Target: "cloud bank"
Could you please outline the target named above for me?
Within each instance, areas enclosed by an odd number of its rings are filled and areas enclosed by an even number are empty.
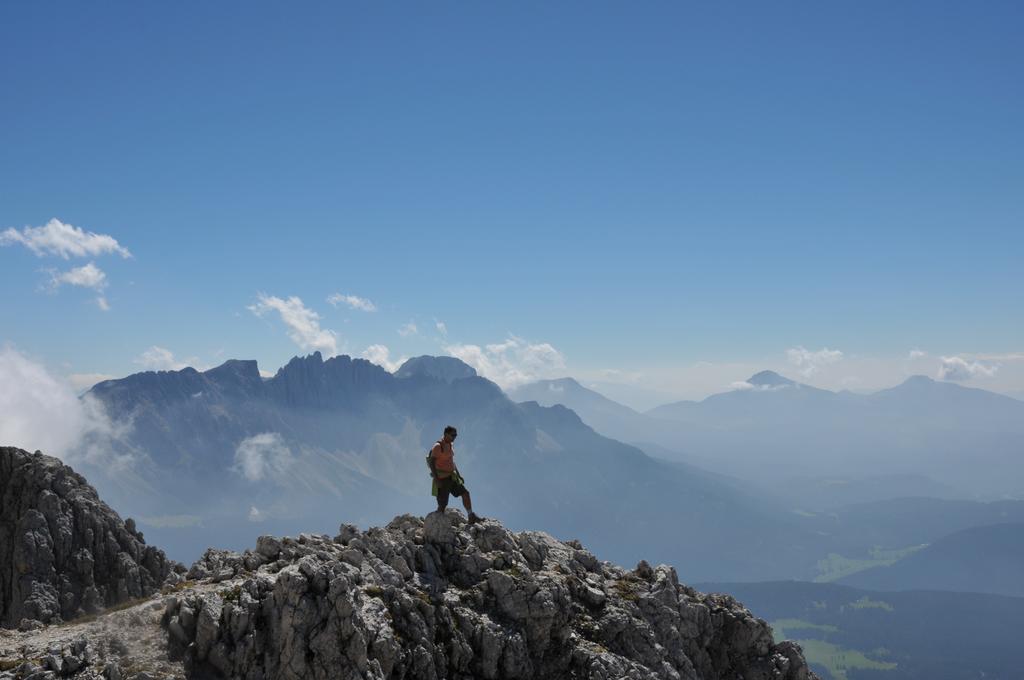
[[[124,436],[126,425],[112,423],[99,402],[88,395],[80,399],[71,384],[52,375],[43,365],[32,360],[11,347],[3,347],[0,352],[0,400],[0,444],[19,447],[29,451],[40,450],[72,464],[80,460],[116,469],[131,464],[130,456],[113,453],[110,442]]]
[[[470,365],[481,375],[491,380],[504,389],[511,388],[540,379],[554,377],[565,369],[565,360],[563,355],[549,343],[530,343],[516,336],[511,336],[505,342],[481,346],[469,344],[449,345],[444,348],[446,352]]]
[[[977,361],[968,361],[958,356],[947,357],[943,355],[937,376],[940,380],[962,382],[978,377],[991,377],[997,372],[997,367]]]

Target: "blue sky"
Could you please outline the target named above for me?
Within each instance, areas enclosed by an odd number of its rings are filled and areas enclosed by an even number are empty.
[[[5,3],[0,12],[0,232],[43,226],[53,220],[115,239],[132,257],[109,252],[73,257],[36,253],[10,236],[0,251],[0,342],[63,375],[122,375],[161,364],[151,347],[170,351],[176,364],[214,365],[226,358],[255,358],[270,372],[311,344],[292,340],[280,313],[258,301],[298,297],[341,352],[356,355],[383,344],[390,358],[448,351],[479,360],[500,381],[573,374],[640,402],[714,392],[760,368],[775,368],[822,386],[866,389],[896,383],[910,371],[940,375],[945,357],[965,361],[964,383],[1005,391],[1024,390],[1024,124],[1024,11],[1018,3],[632,3],[333,3],[307,4]],[[375,312],[327,303],[335,292],[372,301]],[[55,287],[53,278],[92,263],[104,276],[84,275]],[[418,333],[398,333],[411,321]]]

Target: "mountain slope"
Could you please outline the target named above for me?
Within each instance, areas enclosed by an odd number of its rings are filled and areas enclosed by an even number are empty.
[[[922,589],[986,593],[1024,597],[1024,523],[1007,523],[965,529],[940,539],[925,548],[902,559],[890,566],[876,567],[843,578],[838,582],[851,586],[884,591]]]

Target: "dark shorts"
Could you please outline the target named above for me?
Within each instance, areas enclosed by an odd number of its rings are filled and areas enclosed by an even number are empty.
[[[438,490],[437,499],[439,506],[443,506],[447,504],[449,495],[460,497],[468,490],[462,485],[455,481],[452,477],[437,479],[437,488]]]

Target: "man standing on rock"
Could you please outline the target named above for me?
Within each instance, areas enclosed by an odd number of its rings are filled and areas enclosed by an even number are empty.
[[[454,452],[453,443],[457,436],[457,429],[449,424],[444,430],[442,439],[438,440],[431,449],[428,458],[428,465],[437,488],[437,511],[443,513],[447,506],[450,494],[461,498],[471,524],[478,522],[481,518],[473,512],[471,498],[468,490],[464,486],[462,477],[454,461]]]

